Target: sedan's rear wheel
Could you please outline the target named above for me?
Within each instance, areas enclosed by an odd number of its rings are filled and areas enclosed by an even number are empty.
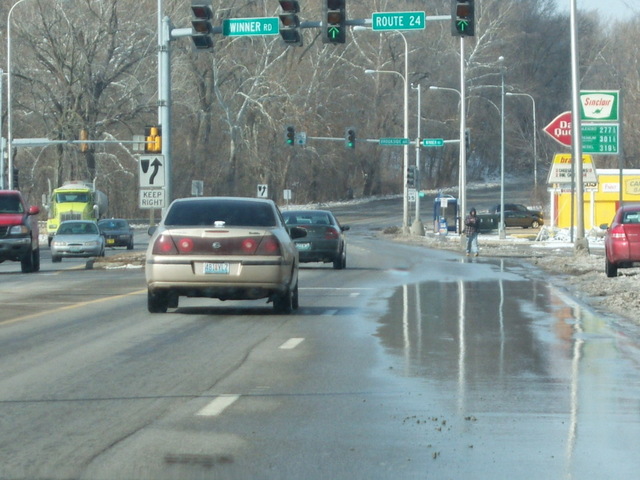
[[[333,268],[336,269],[342,269],[346,268],[346,253],[344,249],[342,249],[339,255],[334,259],[333,264]]]
[[[292,306],[293,310],[297,310],[299,307],[299,296],[298,287],[297,282],[293,292],[292,301]]]
[[[151,313],[166,313],[169,305],[169,296],[167,292],[159,291],[153,292],[150,290],[148,290],[148,311]]]
[[[276,313],[288,314],[292,312],[294,308],[294,291],[297,292],[297,286],[293,290],[289,289],[285,292],[276,296],[273,301],[273,308]]]
[[[608,277],[612,278],[617,276],[617,272],[618,268],[617,264],[610,262],[608,258],[607,258],[605,253],[605,272],[607,276]]]

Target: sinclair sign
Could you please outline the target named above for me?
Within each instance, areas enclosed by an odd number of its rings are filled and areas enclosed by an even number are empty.
[[[587,122],[619,122],[619,116],[620,105],[619,96],[619,91],[603,91],[580,91],[581,116],[581,120]]]

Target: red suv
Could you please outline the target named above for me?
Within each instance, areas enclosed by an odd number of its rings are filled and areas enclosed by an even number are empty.
[[[626,204],[618,209],[615,215],[612,223],[608,228],[605,235],[605,272],[608,277],[616,277],[618,268],[626,268],[634,266],[634,263],[640,262],[640,203]]]
[[[39,237],[38,221],[35,217],[40,211],[37,206],[28,206],[20,192],[13,190],[0,190],[0,264],[6,260],[21,261],[22,273],[37,272],[40,268]]]

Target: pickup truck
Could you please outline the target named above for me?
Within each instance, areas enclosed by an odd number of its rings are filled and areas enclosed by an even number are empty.
[[[529,209],[526,205],[511,203],[504,203],[504,217],[505,227],[537,228],[544,225],[544,217],[541,211]],[[483,213],[479,211],[477,215],[480,223],[480,231],[486,231],[498,229],[500,221],[500,204],[497,204],[487,212]]]
[[[25,201],[20,192],[15,190],[0,190],[0,263],[8,260],[21,262],[21,269],[23,273],[37,272],[40,268],[39,233],[38,223],[35,217],[39,212],[39,206],[29,206]]]

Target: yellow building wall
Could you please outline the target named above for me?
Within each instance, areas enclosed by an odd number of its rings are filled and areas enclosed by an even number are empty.
[[[584,226],[586,230],[598,227],[603,224],[610,224],[619,206],[620,198],[620,175],[618,169],[597,169],[598,186],[595,192],[584,191]],[[640,169],[625,169],[622,176],[623,202],[640,202]],[[571,205],[572,193],[559,193],[554,196],[556,219],[555,225],[561,228],[568,228],[572,225]],[[574,204],[573,223],[577,223],[577,205]]]

